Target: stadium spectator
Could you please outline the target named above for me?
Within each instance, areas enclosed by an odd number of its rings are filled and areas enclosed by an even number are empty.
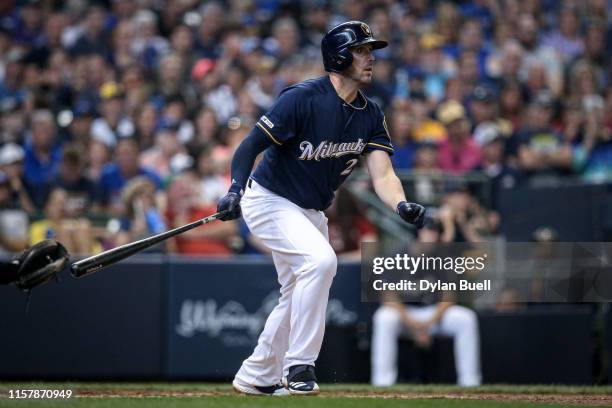
[[[137,63],[136,57],[133,52],[133,43],[135,36],[135,30],[133,22],[128,19],[119,21],[113,32],[112,40],[113,48],[111,59],[113,66],[118,69],[123,70]]]
[[[568,65],[565,72],[572,72],[574,65],[580,62],[586,62],[595,72],[597,87],[602,88],[610,78],[609,66],[610,68],[611,57],[609,52],[606,52],[606,25],[599,19],[588,21],[584,35],[584,49],[582,54],[578,54]]]
[[[146,150],[152,147],[155,143],[155,136],[157,124],[157,112],[155,107],[152,103],[147,103],[139,108],[136,114],[135,131],[134,136],[138,142],[140,150]]]
[[[4,172],[0,171],[0,254],[4,254],[18,252],[26,248],[28,244],[28,229],[29,225],[28,216],[25,212],[19,208],[14,196],[9,178]]]
[[[136,120],[137,116],[136,114],[142,106],[147,104],[149,102],[151,91],[149,84],[146,80],[144,71],[137,65],[132,65],[122,70],[120,77],[120,83],[125,92],[124,113],[134,120]]]
[[[412,138],[412,133],[414,121],[413,115],[405,108],[398,107],[394,109],[390,118],[391,122],[390,132],[395,150],[394,154],[391,158],[394,168],[399,169],[408,170],[412,168],[414,164],[414,153],[416,149],[416,145]]]
[[[472,243],[483,242],[485,237],[489,235],[496,228],[499,221],[495,214],[490,213],[480,205],[467,184],[461,181],[456,180],[452,180],[448,182],[445,190],[446,194],[438,211],[438,217],[443,227],[443,231],[440,238],[442,242],[448,243],[457,242],[470,242]]]
[[[599,94],[598,89],[599,89],[594,68],[587,61],[578,61],[572,68],[569,74],[570,85],[568,91],[569,96],[580,100],[583,105],[585,110],[590,111],[597,109],[602,109],[604,104],[603,97]]]
[[[116,145],[119,139],[133,137],[135,130],[133,122],[129,117],[125,116],[124,105],[124,92],[120,84],[110,81],[103,84],[100,88],[99,96],[102,101],[100,109],[102,116],[93,121],[91,127],[91,138],[101,142],[112,148]]]
[[[219,47],[220,33],[224,26],[226,21],[224,9],[218,1],[212,1],[202,5],[200,11],[201,21],[198,27],[196,39],[196,48],[199,54],[204,58],[216,59],[219,55]]]
[[[512,41],[513,35],[513,26],[510,21],[503,19],[499,19],[494,22],[494,31],[490,47],[490,52],[486,61],[485,62],[485,71],[487,76],[491,78],[499,78],[503,70],[503,67],[501,63],[501,58],[503,54],[504,45]]]
[[[430,104],[423,93],[419,92],[412,92],[410,95],[410,112],[414,122],[412,132],[412,139],[417,143],[434,143],[438,144],[447,139],[447,132],[443,125],[439,122],[430,117]]]
[[[587,106],[588,110],[579,113],[584,119],[582,138],[582,142],[576,145],[573,151],[573,164],[574,168],[581,176],[584,180],[595,183],[604,183],[612,181],[612,88],[609,88],[605,107],[593,106]]]
[[[68,127],[63,131],[67,134],[64,138],[78,145],[82,148],[86,148],[90,141],[90,131],[92,123],[96,115],[95,107],[91,101],[85,100],[81,100],[76,103],[72,110],[73,118]]]
[[[73,57],[85,56],[92,54],[97,54],[107,58],[110,52],[107,34],[105,31],[107,18],[107,12],[100,4],[95,4],[88,7],[86,17],[84,23],[84,33],[77,39],[75,44],[71,47],[70,52]]]
[[[170,228],[178,227],[208,216],[216,212],[216,203],[203,203],[200,198],[196,173],[189,171],[185,171],[174,178],[168,189],[168,206],[166,212],[166,217]],[[227,256],[233,253],[230,246],[238,233],[238,221],[222,223],[212,223],[189,231],[176,237],[173,241],[176,252],[183,254],[205,256]]]
[[[554,105],[554,101],[549,93],[539,93],[529,105],[525,126],[517,133],[518,151],[518,163],[521,169],[529,175],[533,182],[554,182],[559,176],[567,173],[571,167],[571,147],[552,129],[552,120]]]
[[[499,66],[498,70],[499,74],[494,76],[505,82],[521,81],[521,70],[524,53],[524,49],[516,39],[510,39],[505,42],[502,47],[498,56],[492,56],[490,63],[492,64],[497,63]],[[498,58],[500,62],[495,62],[494,58]]]
[[[401,99],[407,99],[410,91],[414,91],[414,89],[410,88],[408,83],[413,77],[421,72],[419,58],[420,52],[419,41],[418,37],[415,33],[409,32],[402,39],[400,45],[399,43],[398,59],[396,63],[395,80],[396,85],[395,90],[395,97]]]
[[[194,40],[192,31],[190,27],[181,23],[182,24],[173,25],[172,31],[170,37],[170,46],[173,52],[182,59],[184,69],[182,75],[184,81],[188,81],[190,72],[189,70],[194,64],[196,60],[196,56],[192,52]]]
[[[177,54],[167,54],[160,60],[157,80],[152,99],[159,107],[163,106],[166,100],[171,97],[179,96],[185,100],[195,99],[192,88],[188,83],[182,81],[182,77],[184,68],[182,59]]]
[[[169,48],[168,40],[158,34],[158,17],[152,10],[146,9],[140,9],[133,14],[132,21],[134,28],[135,34],[132,45],[136,58],[146,71],[155,69],[160,62],[160,58],[168,52]],[[171,86],[171,84],[166,85]]]
[[[17,48],[11,48],[6,54],[5,67],[2,80],[0,82],[0,104],[5,104],[7,100],[9,100],[16,104],[25,104],[28,93],[23,80],[24,73],[23,58],[23,51]]]
[[[161,187],[161,181],[158,175],[153,171],[139,165],[139,151],[137,141],[131,138],[124,138],[119,141],[114,153],[114,160],[103,167],[98,184],[98,202],[104,209],[115,215],[120,214],[123,209],[121,198],[122,190],[131,179],[140,176],[144,176],[151,180],[156,189]]]
[[[225,163],[219,161],[213,154],[213,149],[210,147],[204,147],[196,154],[197,166],[197,173],[199,189],[199,198],[201,202],[207,205],[212,205],[218,201],[226,192],[229,187],[228,181],[225,175]]]
[[[440,144],[438,155],[440,169],[456,175],[464,174],[479,165],[480,161],[480,150],[472,138],[469,132],[469,122],[466,115],[465,108],[459,102],[450,100],[441,105],[437,112],[438,120],[446,127],[448,138]]]
[[[65,246],[69,253],[75,255],[92,253],[94,246],[94,240],[90,221],[84,218],[73,218],[69,217],[66,211],[67,209],[68,195],[66,191],[60,188],[55,188],[51,192],[44,208],[44,218],[38,221],[33,222],[30,227],[30,245],[33,245],[45,239],[54,239],[60,242]]]
[[[38,110],[32,113],[31,122],[32,120],[30,140],[25,144],[24,171],[24,175],[27,185],[30,189],[30,194],[34,204],[38,209],[42,208],[47,197],[50,185],[58,172],[62,151],[61,146],[58,145],[58,137],[56,129],[55,119],[49,110]]]
[[[504,82],[501,88],[499,99],[499,111],[500,117],[510,121],[512,128],[512,134],[522,127],[523,115],[523,107],[525,100],[523,89],[518,81],[509,80]]]
[[[203,147],[216,142],[219,138],[219,125],[214,110],[204,105],[198,112],[195,121],[196,132],[191,144],[195,147]]]
[[[0,143],[14,143],[23,144],[23,139],[26,126],[26,120],[28,116],[23,107],[15,98],[10,98],[0,99]]]
[[[120,228],[113,240],[116,247],[122,245],[153,235],[166,231],[166,225],[156,197],[156,186],[149,177],[140,175],[135,177],[129,181],[121,192],[121,200],[124,213],[120,220]],[[147,250],[147,252],[163,252],[165,249],[165,242]]]
[[[140,164],[145,168],[150,168],[159,176],[166,181],[174,174],[191,165],[193,160],[186,152],[184,148],[178,140],[178,134],[180,127],[179,123],[164,118],[158,126],[156,133],[154,146],[141,153],[140,158]]]
[[[483,79],[479,70],[479,66],[478,53],[470,50],[462,50],[458,57],[458,70],[457,77],[460,81],[462,85],[462,90],[461,101],[465,100],[469,95],[470,91]]]
[[[278,93],[276,77],[277,71],[277,63],[276,59],[270,57],[266,57],[261,59],[256,68],[255,75],[251,80],[246,83],[246,87],[248,94],[259,110],[264,111],[268,110],[275,100],[274,96]],[[239,88],[233,86],[234,92],[239,91]]]
[[[301,40],[298,26],[294,19],[290,17],[282,17],[277,20],[272,27],[272,36],[264,40],[263,45],[265,52],[279,59],[289,58],[299,53],[300,53],[299,45]]]
[[[87,147],[87,165],[85,171],[84,169],[85,176],[98,185],[104,166],[110,162],[112,157],[112,151],[103,143],[91,139]]]
[[[30,197],[24,176],[24,169],[23,162],[25,154],[23,149],[19,145],[12,143],[6,143],[0,150],[0,171],[4,173],[5,177],[8,178],[11,189],[13,203],[15,204],[16,208],[20,208],[25,211],[29,216],[34,215],[36,209]]]
[[[85,164],[84,157],[84,152],[80,149],[78,145],[65,146],[59,169],[58,175],[52,184],[53,188],[59,188],[65,191],[66,195],[66,199],[64,211],[65,216],[72,218],[84,217],[91,208],[94,202],[96,195],[96,190],[95,183],[86,177],[84,173]]]
[[[490,52],[484,41],[482,30],[482,27],[479,20],[475,19],[466,19],[462,24],[459,30],[459,39],[456,45],[445,48],[447,53],[456,59],[463,53],[468,52],[472,52],[476,54],[478,65],[478,76],[483,78],[486,72],[485,65],[487,59]]]
[[[461,23],[461,15],[456,5],[450,2],[441,2],[437,7],[435,15],[435,31],[442,35],[444,39],[444,43],[450,46],[457,43],[459,35],[459,31]]]
[[[491,182],[491,197],[490,210],[497,211],[499,207],[499,195],[502,189],[511,189],[517,187],[522,179],[520,173],[515,169],[507,164],[505,158],[506,140],[498,124],[493,122],[484,122],[475,129],[474,135],[474,139],[480,147],[482,154],[481,164],[475,170],[482,172],[488,177]]]
[[[171,95],[164,101],[164,105],[161,111],[161,115],[164,120],[178,124],[177,135],[178,141],[183,145],[190,143],[193,139],[195,133],[195,129],[191,121],[188,119],[187,114],[188,109],[185,100],[179,95]]]
[[[506,136],[510,136],[512,131],[511,124],[498,116],[498,105],[497,103],[498,97],[493,89],[489,85],[483,84],[479,84],[471,91],[469,106],[469,110],[472,128],[472,132],[481,124],[487,122],[496,122],[499,128]]]
[[[422,51],[420,55],[420,64],[424,72],[424,92],[428,100],[438,102],[444,98],[444,84],[447,79],[455,75],[457,68],[453,58],[443,52],[444,39],[441,35],[433,33],[426,33],[421,36],[420,41],[420,46]]]
[[[533,15],[528,13],[524,13],[519,16],[516,29],[517,37],[521,44],[524,50],[520,75],[520,79],[524,81],[530,76],[529,71],[535,66],[539,70],[541,66],[545,73],[547,89],[551,91],[555,96],[561,95],[563,88],[563,76],[562,67],[558,57],[554,49],[545,45],[540,42],[538,31],[539,31],[537,22]]]
[[[438,157],[438,145],[431,143],[422,143],[417,146],[415,154],[414,169],[415,174],[426,175],[441,174]]]
[[[559,27],[542,40],[542,44],[555,50],[562,63],[566,63],[582,53],[583,51],[583,40],[580,34],[580,21],[578,9],[568,6],[563,6],[560,11],[558,17]]]

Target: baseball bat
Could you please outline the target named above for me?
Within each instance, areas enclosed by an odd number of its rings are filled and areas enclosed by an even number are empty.
[[[86,276],[106,267],[118,262],[134,254],[174,236],[208,223],[218,219],[225,215],[228,211],[221,211],[204,218],[174,229],[114,248],[76,262],[71,265],[71,273],[73,277],[78,278]]]

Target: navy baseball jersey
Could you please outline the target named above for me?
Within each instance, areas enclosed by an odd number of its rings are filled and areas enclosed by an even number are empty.
[[[349,105],[339,97],[328,75],[317,79],[308,80],[285,89],[268,112],[260,118],[256,125],[262,136],[270,138],[273,143],[265,152],[264,156],[251,177],[264,187],[306,209],[324,210],[331,204],[335,191],[348,176],[358,162],[360,155],[373,150],[382,150],[393,155],[393,149],[382,110],[359,91],[356,100]]]

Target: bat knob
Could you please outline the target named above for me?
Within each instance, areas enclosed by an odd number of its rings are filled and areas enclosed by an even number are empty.
[[[71,265],[70,270],[71,275],[75,278],[80,278],[92,273],[101,267],[101,265],[89,266],[89,267],[82,265],[79,260],[79,262],[76,262]]]

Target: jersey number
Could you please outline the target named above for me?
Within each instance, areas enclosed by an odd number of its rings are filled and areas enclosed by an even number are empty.
[[[350,174],[354,166],[357,164],[358,160],[359,159],[352,159],[348,161],[347,161],[346,165],[347,165],[346,169],[341,172],[340,175],[342,175],[342,176]]]

